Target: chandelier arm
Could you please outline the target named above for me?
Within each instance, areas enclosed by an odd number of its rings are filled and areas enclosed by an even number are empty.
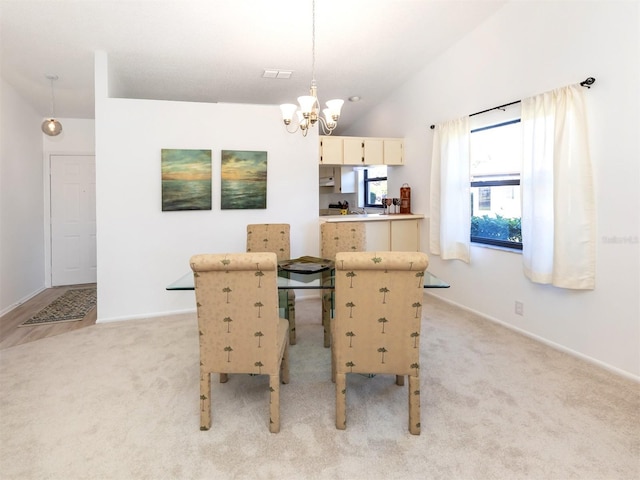
[[[285,128],[288,133],[296,133],[299,129],[300,128],[299,124],[296,123],[295,126],[296,127],[292,130],[291,131],[289,127],[293,125],[292,124],[288,125],[285,125]]]
[[[331,135],[331,134],[338,124],[335,122],[331,124],[328,124],[326,120],[322,117],[318,117],[319,122],[318,122],[321,126],[322,133],[325,135]]]

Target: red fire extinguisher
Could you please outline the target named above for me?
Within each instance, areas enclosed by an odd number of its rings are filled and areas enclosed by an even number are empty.
[[[400,189],[400,214],[411,214],[411,189],[407,183],[404,183]]]

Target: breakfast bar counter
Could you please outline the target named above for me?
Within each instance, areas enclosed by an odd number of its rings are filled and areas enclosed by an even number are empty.
[[[368,251],[420,251],[420,233],[421,227],[420,223],[426,216],[422,214],[370,214],[355,214],[320,216],[318,220],[322,223],[327,222],[364,222],[366,229],[366,245]]]
[[[322,216],[318,217],[321,222],[359,222],[382,221],[413,220],[418,220],[426,218],[423,214],[393,214],[371,213],[365,214],[330,215]]]

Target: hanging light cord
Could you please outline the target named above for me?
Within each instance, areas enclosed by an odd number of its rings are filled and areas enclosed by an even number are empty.
[[[54,90],[53,86],[54,78],[50,76],[49,81],[50,79],[51,97],[51,117],[55,119],[55,103]]]

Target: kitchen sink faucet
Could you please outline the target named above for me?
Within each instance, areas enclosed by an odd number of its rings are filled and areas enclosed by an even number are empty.
[[[351,214],[367,214],[365,208],[361,208],[361,212],[357,211],[357,209],[353,209],[348,212]]]

